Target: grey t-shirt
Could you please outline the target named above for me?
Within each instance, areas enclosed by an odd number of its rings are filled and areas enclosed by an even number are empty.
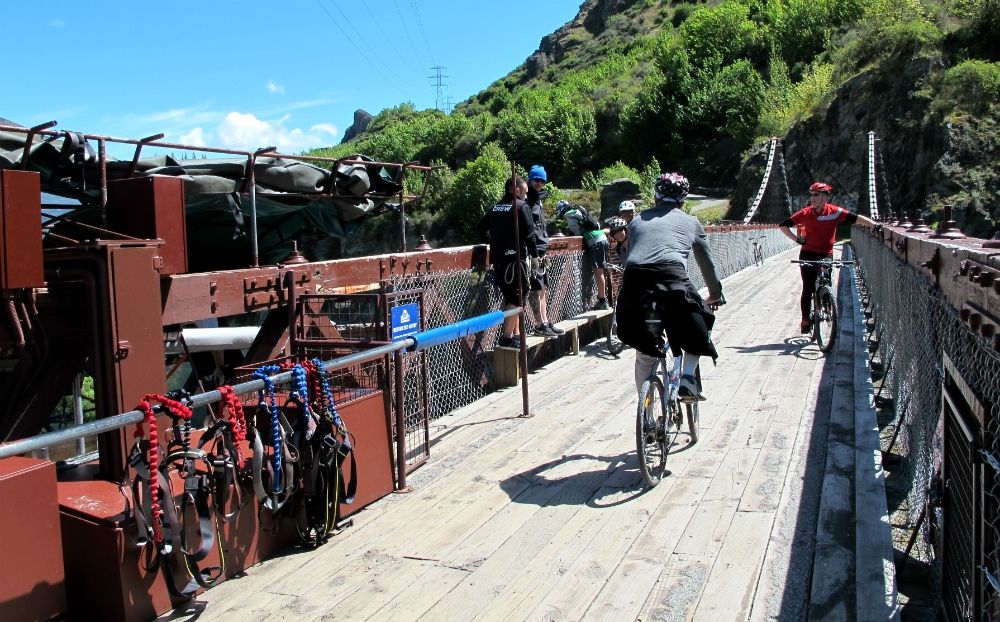
[[[720,297],[722,288],[712,258],[703,226],[697,219],[671,204],[658,203],[655,207],[639,212],[629,225],[626,266],[680,264],[686,271],[689,255],[693,252],[706,284],[711,298]]]

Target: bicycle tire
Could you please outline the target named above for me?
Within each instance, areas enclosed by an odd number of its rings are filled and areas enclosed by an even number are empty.
[[[822,352],[829,352],[832,348],[835,341],[838,327],[838,311],[836,301],[830,287],[824,285],[817,290],[815,302],[816,308],[814,312],[814,328],[817,342]]]
[[[695,443],[699,440],[700,413],[697,402],[689,402],[685,404],[686,416],[691,445]],[[699,394],[702,389],[700,370],[699,366],[695,371],[695,379]]]
[[[636,423],[636,446],[640,472],[645,483],[650,487],[656,487],[666,471],[667,447],[663,426],[666,410],[663,398],[664,389],[661,381],[658,377],[652,376],[642,384],[637,410]]]
[[[616,333],[616,326],[613,319],[609,326],[606,338],[607,348],[610,354],[617,357],[623,350],[626,345],[618,339]]]

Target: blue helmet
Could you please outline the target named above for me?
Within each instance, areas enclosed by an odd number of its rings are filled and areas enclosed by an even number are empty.
[[[530,170],[528,176],[528,181],[539,180],[547,183],[547,174],[543,166],[539,165],[533,165]]]

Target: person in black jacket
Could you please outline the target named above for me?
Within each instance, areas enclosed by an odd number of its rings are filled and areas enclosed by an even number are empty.
[[[534,328],[535,334],[546,337],[557,336],[565,332],[552,324],[548,317],[547,308],[547,274],[546,270],[548,262],[545,256],[549,243],[543,208],[543,202],[549,193],[545,188],[547,181],[547,174],[543,166],[535,165],[530,168],[528,179],[528,188],[526,200],[530,208],[537,238],[540,262],[539,267],[529,275],[530,290],[536,293],[538,312],[538,323]]]
[[[515,175],[506,182],[504,197],[485,212],[478,225],[480,237],[490,245],[490,255],[496,282],[501,292],[507,310],[522,304],[523,293],[527,291],[528,285],[526,259],[533,265],[538,263],[538,240],[529,205],[525,202],[528,186],[524,179]],[[497,345],[501,347],[520,347],[520,339],[517,316],[511,316],[504,319],[502,332]],[[515,234],[515,219],[520,242],[519,248]]]

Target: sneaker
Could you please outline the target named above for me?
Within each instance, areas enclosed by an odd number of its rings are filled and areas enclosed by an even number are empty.
[[[552,328],[551,324],[541,324],[536,327],[536,334],[546,337],[554,337],[558,335]]]
[[[556,335],[560,335],[565,334],[565,330],[559,328],[550,322],[547,325],[549,330],[553,332]]]
[[[519,340],[515,337],[511,336],[501,335],[498,339],[497,343],[497,347],[515,348],[519,348]]]
[[[678,396],[683,401],[704,401],[707,399],[704,394],[699,391],[694,377],[690,375],[685,375],[681,377],[678,390]]]
[[[606,298],[598,298],[596,303],[593,308],[593,310],[607,310],[609,307]]]
[[[800,330],[802,334],[807,334],[811,332],[811,321],[807,319],[803,319],[800,323]]]

